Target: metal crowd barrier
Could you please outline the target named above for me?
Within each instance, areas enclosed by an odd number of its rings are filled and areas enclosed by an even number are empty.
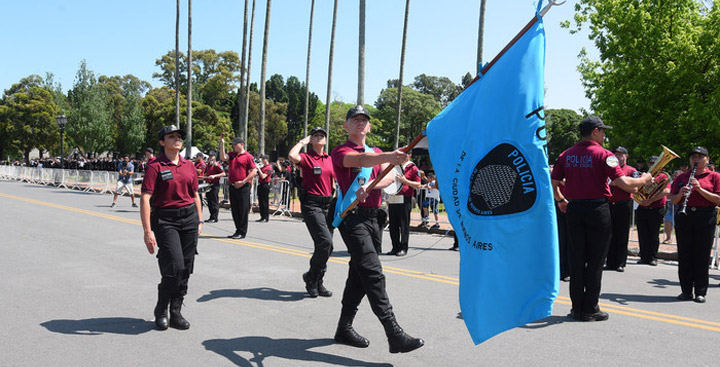
[[[278,214],[292,216],[290,209],[290,182],[287,180],[277,180],[272,186],[272,192],[271,190],[272,199],[269,205],[275,205],[277,208],[272,215],[274,216]]]

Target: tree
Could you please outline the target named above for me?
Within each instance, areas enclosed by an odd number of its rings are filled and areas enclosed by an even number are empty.
[[[440,103],[443,108],[449,104],[462,90],[462,89],[452,82],[449,78],[445,77],[430,76],[423,73],[423,74],[416,76],[412,86],[421,93],[431,95]]]
[[[365,72],[365,40],[366,0],[359,0],[359,31],[358,54],[358,90],[357,105],[364,105],[364,94]]]
[[[302,135],[303,137],[307,135],[307,129],[308,121],[311,119],[309,113],[310,110],[309,101],[310,94],[309,89],[309,81],[310,73],[311,57],[312,33],[313,19],[315,0],[311,0],[311,5],[309,22],[308,41],[308,47],[306,67],[305,92],[304,104],[303,125],[303,131]]]
[[[260,149],[259,138],[259,133],[264,130],[265,134],[266,144],[268,151],[276,150],[277,146],[286,139],[287,133],[287,123],[285,119],[287,111],[287,103],[276,102],[267,98],[264,104],[265,108],[265,127],[262,131],[259,127],[260,115],[260,108],[264,105],[260,103],[260,95],[256,92],[250,91],[249,119],[255,123],[254,129],[251,129],[251,133],[248,137],[246,147],[249,151],[264,154]]]
[[[267,0],[266,9],[265,25],[263,41],[263,46],[261,66],[261,79],[260,102],[259,121],[258,131],[259,137],[258,142],[259,146],[258,153],[261,155],[265,153],[265,120],[266,116],[265,112],[266,106],[265,102],[266,96],[266,86],[265,81],[267,65],[267,52],[269,37],[270,18],[271,10],[271,0]]]
[[[400,123],[400,132],[398,146],[403,146],[409,143],[419,134],[423,131],[427,123],[439,113],[442,109],[440,103],[435,100],[433,96],[421,93],[407,86],[403,87],[403,100]],[[387,88],[382,90],[375,104],[377,112],[373,117],[373,131],[383,139],[383,143],[379,145],[384,148],[392,148],[394,144],[394,129],[397,119],[397,112],[398,88]]]
[[[242,133],[243,139],[247,142],[249,137],[248,136],[248,132],[249,98],[250,94],[249,92],[252,88],[247,87],[250,82],[250,75],[252,56],[252,51],[253,34],[255,11],[256,0],[253,0],[252,7],[250,27],[250,37],[248,51],[248,59],[246,75],[245,90],[243,91],[244,95],[244,104],[243,102],[244,111],[242,114],[243,120],[243,124]]]
[[[578,126],[583,117],[572,110],[566,109],[549,109],[545,111],[547,134],[547,148],[549,161],[552,165],[556,161],[558,156],[566,149],[578,142],[580,138],[579,130]]]
[[[15,150],[22,152],[25,161],[29,163],[29,154],[32,149],[37,147],[41,152],[59,141],[59,130],[55,121],[57,114],[57,107],[54,102],[52,93],[44,87],[42,78],[37,75],[32,75],[11,86],[10,90],[6,90],[0,103],[0,129],[4,129],[4,133],[0,131],[0,136],[4,135],[2,148],[8,152]]]
[[[678,152],[685,152],[695,145],[714,146],[720,137],[720,53],[720,3],[716,0],[712,9],[695,0],[638,1],[619,1],[582,0],[576,5],[575,26],[570,32],[575,32],[586,24],[590,26],[590,36],[599,52],[600,60],[591,60],[584,50],[580,53],[580,70],[587,97],[591,99],[591,108],[614,128],[609,135],[613,145],[621,144],[632,148],[636,156],[658,155],[661,143]],[[569,21],[563,25],[570,27]]]
[[[336,30],[338,4],[338,0],[334,0],[333,15],[331,30],[331,38],[329,50],[328,76],[325,112],[325,129],[328,135],[327,138],[327,143],[325,148],[326,152],[329,152],[330,143],[334,138],[331,134],[331,128],[330,130],[331,123],[330,119],[331,113],[330,109],[332,104],[331,102],[332,82],[333,59],[334,55],[334,45]]]
[[[141,150],[145,139],[145,133],[146,129],[141,102],[143,88],[140,81],[136,78],[132,76],[126,76],[126,81],[121,85],[123,96],[122,112],[118,126],[119,132],[116,143],[116,147],[120,152],[129,153],[134,153]]]
[[[71,106],[67,124],[65,130],[67,135],[82,152],[94,154],[104,152],[112,149],[115,141],[115,131],[112,119],[112,111],[107,102],[108,93],[107,88],[98,83],[93,72],[87,68],[86,60],[83,60],[77,73],[73,88],[68,91],[68,100]]]

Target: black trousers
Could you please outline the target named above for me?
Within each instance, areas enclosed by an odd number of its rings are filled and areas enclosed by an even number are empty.
[[[210,190],[206,192],[206,199],[208,203],[208,207],[210,214],[209,219],[217,220],[219,213],[219,194],[220,186],[219,182],[214,182],[216,183],[211,183]]]
[[[567,224],[566,213],[561,212],[556,203],[556,213],[558,228],[559,250],[560,279],[570,276],[569,255],[569,248],[567,228]]]
[[[248,217],[251,203],[250,200],[250,185],[246,184],[239,188],[235,188],[231,183],[230,190],[230,200],[232,216],[236,228],[235,232],[244,236],[247,234],[248,222]]]
[[[185,208],[172,210],[154,209],[151,215],[151,228],[156,238],[158,250],[157,256],[161,277],[159,291],[172,298],[184,297],[187,293],[189,277],[193,271],[198,235],[198,215],[194,204]]]
[[[612,226],[611,232],[612,234],[609,247],[607,254],[607,267],[610,269],[615,269],[626,266],[628,246],[629,232],[632,219],[633,203],[632,199],[623,202],[609,203]]]
[[[387,319],[393,315],[392,308],[386,290],[386,282],[378,255],[382,237],[382,230],[379,225],[376,217],[368,217],[352,213],[347,215],[338,228],[350,254],[350,258],[348,274],[342,300],[342,315],[354,315],[363,297],[367,295],[370,306],[375,315],[382,321]]]
[[[258,203],[261,219],[269,220],[269,201],[270,183],[258,183],[257,193],[258,197]]]
[[[694,287],[695,295],[706,296],[709,280],[708,278],[710,255],[714,237],[716,218],[714,207],[704,208],[687,207],[687,215],[679,214],[675,215],[676,233],[678,245],[678,258],[679,262],[678,273],[682,292],[692,294]]]
[[[664,211],[664,207],[652,208],[639,206],[636,212],[636,216],[635,220],[638,234],[640,258],[641,262],[646,263],[657,260],[657,255],[659,247],[659,235],[660,227],[663,221]]]
[[[412,197],[403,196],[404,202],[400,204],[388,204],[389,228],[390,236],[392,244],[392,251],[390,252],[396,253],[402,250],[407,252],[408,248],[409,240],[410,215],[412,208]]]
[[[576,312],[591,313],[599,309],[597,305],[601,288],[602,276],[602,268],[606,258],[610,240],[610,231],[611,225],[609,204],[601,202],[571,202],[568,206],[566,215],[568,228],[568,235],[570,247],[570,295],[572,303],[572,310]]]
[[[313,240],[314,244],[314,251],[310,261],[310,273],[315,274],[325,273],[327,267],[327,262],[333,250],[332,230],[328,229],[327,219],[328,209],[331,197],[324,197],[311,195],[307,194],[304,198],[301,204],[301,211],[304,221]]]

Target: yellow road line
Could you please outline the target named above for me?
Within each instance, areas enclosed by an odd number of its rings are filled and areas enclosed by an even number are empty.
[[[612,304],[599,303],[607,312],[672,324],[718,332],[720,332],[720,323],[650,311]],[[2,197],[74,212],[135,225],[141,225],[140,221],[112,215],[46,202],[0,193],[0,197]],[[232,244],[255,248],[274,252],[310,258],[312,254],[307,251],[287,248],[273,245],[242,240],[227,239],[214,237],[203,234],[204,238]],[[384,272],[459,286],[459,278],[433,274],[424,272],[387,266],[383,266]],[[571,305],[569,297],[558,296],[555,303],[566,305]],[[347,265],[350,260],[343,258],[329,258],[330,262]]]

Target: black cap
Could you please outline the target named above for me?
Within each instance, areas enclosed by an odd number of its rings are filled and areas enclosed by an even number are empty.
[[[651,156],[650,158],[649,156],[648,162],[658,162],[656,161],[660,158],[657,156]]]
[[[259,157],[262,159],[269,159],[269,155],[265,154],[264,154]]]
[[[361,105],[357,105],[348,111],[346,116],[346,120],[348,120],[358,115],[365,115],[369,120],[371,117],[369,113],[365,107]]]
[[[588,117],[581,121],[580,125],[580,130],[583,131],[591,130],[595,128],[612,129],[612,127],[604,124],[601,118],[598,116],[593,115]]]
[[[613,152],[618,153],[629,154],[627,149],[625,147],[621,146],[617,146],[614,150]]]
[[[235,137],[232,141],[232,145],[239,144],[244,144],[244,140],[240,137]]]
[[[171,133],[176,132],[180,133],[181,138],[185,139],[186,133],[186,132],[182,130],[180,130],[177,126],[173,125],[168,125],[170,126],[165,126],[158,131],[158,139],[160,140],[164,140],[164,136]]]
[[[691,155],[696,153],[704,155],[709,157],[709,153],[707,149],[704,147],[700,146],[696,146],[695,149],[694,147],[690,153]]]
[[[210,151],[206,154],[208,154],[208,156],[215,156],[217,155],[215,151]]]
[[[147,147],[145,150],[145,152],[152,154],[154,154],[154,149],[151,147]]]
[[[204,157],[204,154],[201,152],[199,152],[194,156],[199,157]]]
[[[325,129],[319,126],[314,128],[310,131],[310,136],[314,135],[315,133],[320,132],[327,137],[327,133]]]

